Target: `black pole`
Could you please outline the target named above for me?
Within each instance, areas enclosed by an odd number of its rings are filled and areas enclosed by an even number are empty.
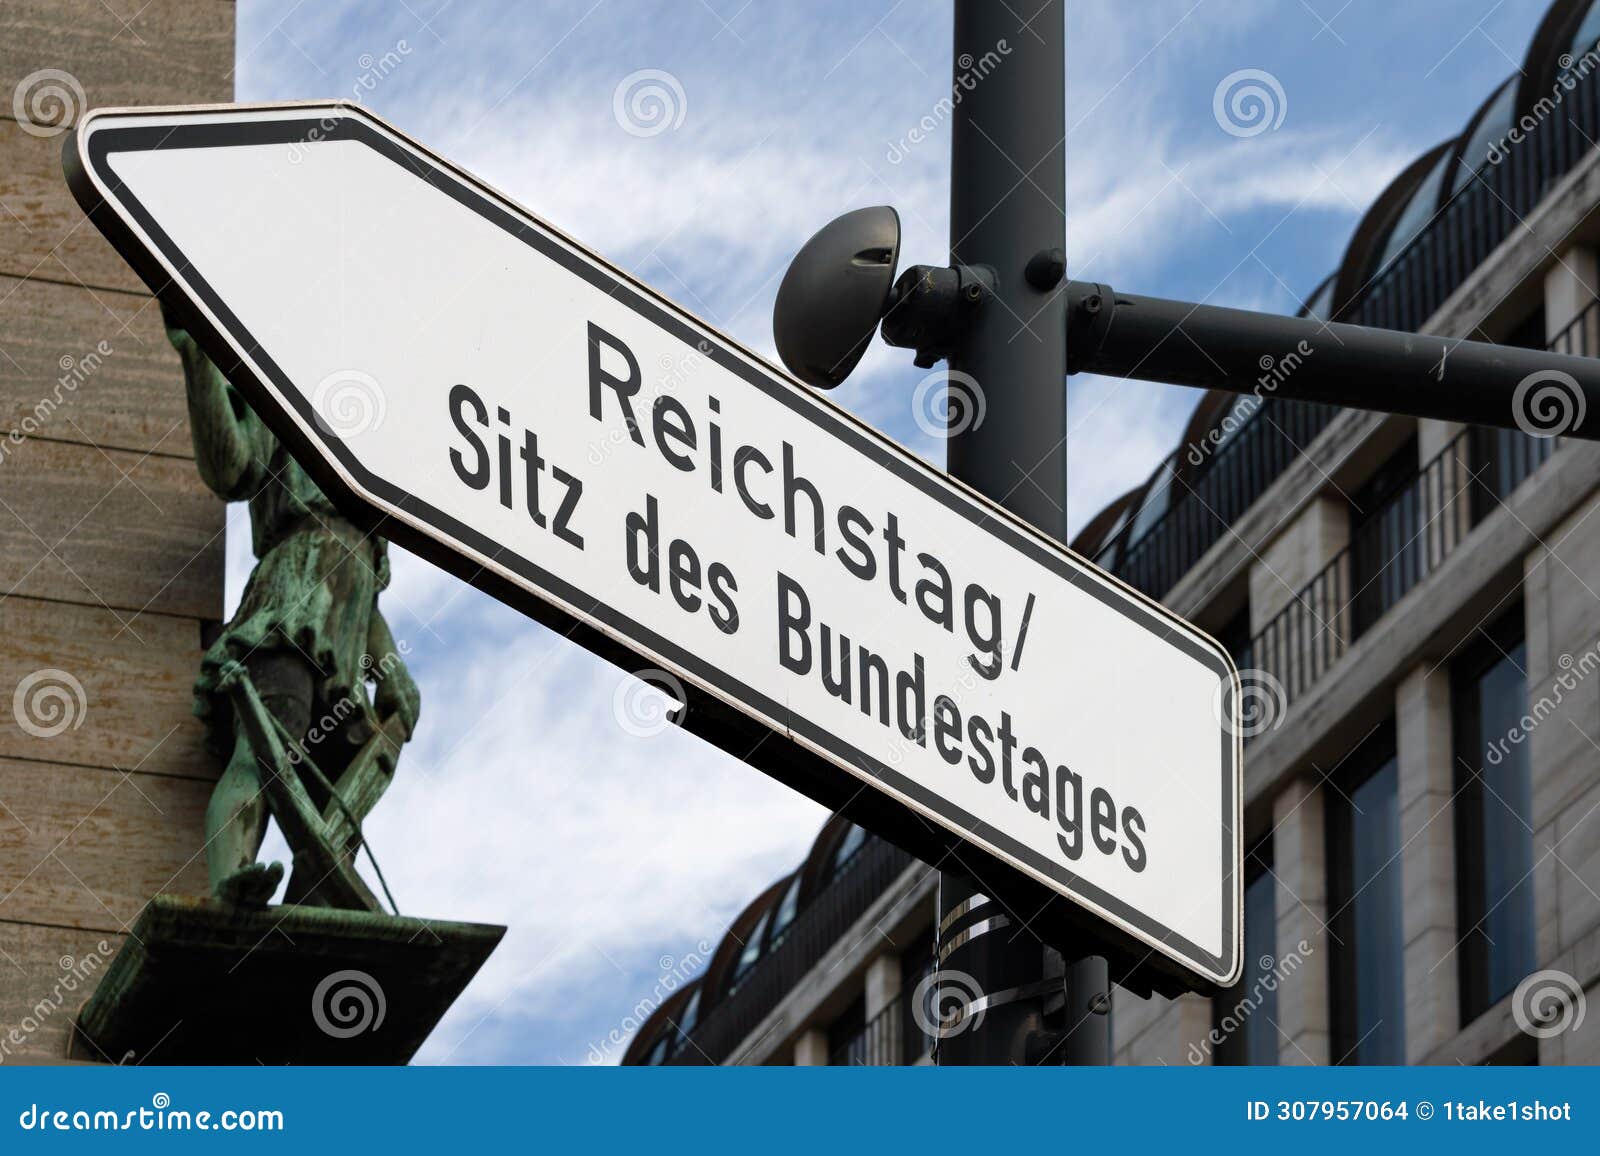
[[[1600,439],[1600,359],[1182,302],[1116,292],[1106,285],[1068,282],[1069,370],[1329,403],[1370,410],[1589,439]]]
[[[951,391],[974,405],[952,408],[947,468],[954,475],[1059,540],[1066,541],[1066,303],[1062,257],[1065,240],[1065,29],[1063,0],[955,0],[950,231],[952,265],[985,267],[993,273],[993,292],[950,351]],[[940,876],[937,967],[946,975],[940,988],[966,1003],[966,1011],[949,1027],[937,1050],[940,1064],[1105,1063],[1109,1047],[1105,1015],[1073,1015],[1072,1006],[1100,1006],[1106,989],[1105,960],[1062,961],[1023,925],[1033,912],[1009,912],[979,880],[951,861]],[[1064,1039],[1048,1027],[1053,1015],[1077,1030]]]

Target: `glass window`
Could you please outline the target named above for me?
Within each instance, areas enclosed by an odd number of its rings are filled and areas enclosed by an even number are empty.
[[[1118,536],[1126,524],[1129,516],[1128,507],[1125,506],[1106,533],[1104,539],[1104,546],[1095,559],[1096,564],[1106,569],[1114,568],[1119,551]]]
[[[801,879],[801,873],[796,871],[780,902],[772,921],[768,951],[775,949],[784,939],[797,913]]]
[[[1483,634],[1453,667],[1456,771],[1455,821],[1462,1023],[1468,1023],[1513,989],[1536,965],[1529,752],[1521,722],[1528,705],[1522,607],[1518,607]]]
[[[728,984],[728,994],[731,995],[761,957],[764,935],[770,915],[770,909],[763,913],[745,941]]]
[[[1129,534],[1129,546],[1138,541],[1165,515],[1168,507],[1175,468],[1175,458],[1169,458],[1159,469],[1150,482],[1140,502],[1140,507]]]
[[[1230,619],[1214,632],[1214,637],[1223,647],[1241,671],[1252,665],[1251,650],[1253,637],[1251,631],[1250,606],[1247,595],[1246,600]]]
[[[667,1035],[663,1034],[648,1051],[644,1060],[644,1065],[655,1066],[660,1065],[666,1060],[669,1040]]]
[[[1478,170],[1489,162],[1491,145],[1499,144],[1503,148],[1512,117],[1516,87],[1514,81],[1506,81],[1474,129],[1472,137],[1463,148],[1455,163],[1455,171],[1451,176],[1450,187],[1452,194],[1464,186]]]
[[[1429,513],[1422,504],[1428,488],[1417,485],[1419,449],[1415,434],[1406,440],[1376,471],[1366,483],[1350,491],[1351,515],[1350,546],[1353,623],[1356,634],[1363,633],[1428,573]]]
[[[677,1018],[678,1036],[682,1039],[686,1039],[693,1031],[698,1019],[698,1014],[701,992],[697,988],[691,995]]]
[[[1592,3],[1580,24],[1570,43],[1569,54],[1574,57],[1579,57],[1595,46],[1595,42],[1600,39],[1600,4]]]
[[[864,994],[857,997],[828,1028],[829,1064],[835,1066],[860,1066],[868,1063]]]
[[[1398,774],[1394,728],[1391,720],[1373,733],[1324,787],[1327,828],[1331,1008],[1333,1016],[1333,1060],[1347,1064],[1401,1064],[1405,1062],[1402,900]]]
[[[1380,270],[1410,244],[1432,218],[1438,207],[1439,195],[1446,171],[1451,161],[1451,152],[1447,149],[1410,197],[1391,229],[1374,271]]]
[[[1214,1065],[1272,1065],[1278,1062],[1278,1028],[1277,989],[1280,977],[1276,946],[1276,889],[1271,867],[1271,848],[1269,843],[1257,847],[1247,856],[1244,901],[1244,970],[1239,984],[1213,999],[1213,1024],[1218,1042],[1212,1055]]]
[[[864,829],[852,823],[840,841],[834,853],[830,878],[837,878],[848,867],[865,844],[866,834]]]

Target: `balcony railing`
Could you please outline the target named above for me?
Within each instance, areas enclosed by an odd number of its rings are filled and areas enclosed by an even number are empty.
[[[1253,637],[1246,652],[1235,657],[1247,684],[1272,679],[1278,714],[1325,675],[1350,646],[1453,553],[1472,528],[1551,456],[1555,442],[1511,431],[1470,428],[1463,431],[1377,509],[1353,524],[1350,541]]]
[[[1528,130],[1523,140],[1506,148],[1499,162],[1484,165],[1470,178],[1422,232],[1377,275],[1344,318],[1359,324],[1408,331],[1418,331],[1470,274],[1523,222],[1550,188],[1593,148],[1600,135],[1600,74],[1592,72],[1580,78],[1572,73],[1573,89],[1559,92],[1560,104]]]
[[[914,860],[908,853],[882,840],[870,837],[845,870],[797,915],[780,944],[758,962],[740,984],[737,992],[706,1011],[690,1035],[694,1044],[679,1047],[670,1063],[679,1064],[722,1063],[739,1059],[733,1053],[741,1043]]]
[[[1559,83],[1555,106],[1495,163],[1482,165],[1407,247],[1365,285],[1341,318],[1359,324],[1406,331],[1419,331],[1451,295],[1528,216],[1547,192],[1600,141],[1600,72],[1570,73],[1571,91]],[[1246,444],[1246,430],[1195,478],[1189,479],[1190,493],[1178,482],[1169,511],[1136,543],[1120,552],[1109,568],[1142,592],[1162,598],[1289,463],[1272,439],[1267,413],[1279,414],[1288,403],[1267,403],[1252,418],[1254,443]],[[1593,357],[1600,336],[1591,310],[1550,345],[1560,351]],[[1288,439],[1302,448],[1338,411],[1333,407],[1317,407],[1312,427]]]
[[[894,1000],[831,1053],[829,1063],[834,1066],[894,1066],[902,1063],[903,1029],[903,1008],[900,1000]]]
[[[1340,411],[1337,406],[1267,398],[1193,476],[1174,481],[1170,508],[1136,542],[1122,550],[1110,569],[1125,581],[1152,597],[1162,598],[1247,509]]]
[[[1551,457],[1560,443],[1558,438],[1536,437],[1514,430],[1468,427],[1374,511],[1354,521],[1349,544],[1319,571],[1252,639],[1244,652],[1234,657],[1247,683],[1271,681],[1280,687],[1262,691],[1277,699],[1278,714],[1322,677],[1354,642],[1451,554],[1467,534]],[[1590,303],[1547,344],[1550,350],[1585,357],[1600,354],[1600,299]]]

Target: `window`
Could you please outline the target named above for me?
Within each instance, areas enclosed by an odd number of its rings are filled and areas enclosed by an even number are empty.
[[[1600,38],[1600,5],[1591,4],[1572,38],[1568,55],[1580,58],[1591,49],[1595,47],[1596,40]]]
[[[829,1063],[834,1066],[860,1066],[868,1063],[864,994],[856,997],[828,1029]]]
[[[1405,1062],[1403,945],[1398,768],[1393,720],[1375,729],[1325,786],[1328,866],[1329,933],[1333,1060],[1349,1064],[1401,1064]]]
[[[658,1066],[664,1063],[668,1055],[669,1037],[664,1033],[650,1048],[643,1062],[644,1065],[653,1066]]]
[[[734,968],[728,984],[727,995],[731,996],[761,957],[765,931],[770,915],[770,911],[763,913],[746,940]]]
[[[1175,475],[1177,459],[1175,455],[1161,465],[1150,481],[1140,501],[1140,506],[1129,533],[1128,543],[1130,547],[1142,539],[1166,514],[1169,504],[1172,483]]]
[[[770,953],[784,940],[797,913],[802,872],[796,871],[790,884],[786,890],[773,918],[770,933],[770,943],[767,949]]]
[[[1105,545],[1095,559],[1096,564],[1109,570],[1115,567],[1120,551],[1118,538],[1129,518],[1129,507],[1125,506],[1107,532],[1104,539]]]
[[[1271,842],[1264,842],[1247,854],[1244,900],[1244,971],[1238,984],[1213,999],[1213,1026],[1218,1042],[1212,1055],[1214,1065],[1272,1065],[1278,1062],[1278,1030],[1277,989],[1279,978],[1276,944],[1276,899],[1275,880],[1271,870]]]
[[[697,988],[690,996],[678,1018],[677,1028],[680,1045],[687,1042],[688,1038],[692,1033],[697,1022],[701,992]]]
[[[1440,193],[1450,161],[1450,153],[1448,149],[1438,160],[1407,201],[1389,232],[1388,238],[1373,272],[1381,271],[1417,238],[1437,212]]]
[[[1461,1017],[1465,1025],[1510,992],[1536,965],[1529,752],[1520,722],[1529,705],[1522,607],[1518,606],[1485,632],[1452,668],[1455,733],[1455,821]]]
[[[1472,137],[1463,147],[1449,185],[1452,195],[1460,189],[1482,168],[1490,163],[1492,147],[1505,145],[1505,135],[1510,128],[1517,85],[1514,77],[1504,83],[1474,127]]]
[[[866,833],[864,829],[852,822],[840,840],[834,853],[830,875],[830,879],[836,879],[852,865],[855,858],[865,845]]]
[[[1418,475],[1418,444],[1414,434],[1393,453],[1366,483],[1351,493],[1351,528],[1350,535],[1351,581],[1355,634],[1363,633],[1405,594],[1426,573],[1428,539],[1426,533],[1427,513],[1422,506],[1419,489],[1411,484]]]
[[[1250,655],[1252,639],[1249,601],[1247,595],[1244,604],[1214,633],[1214,637],[1223,647],[1241,670],[1249,667],[1252,661]]]

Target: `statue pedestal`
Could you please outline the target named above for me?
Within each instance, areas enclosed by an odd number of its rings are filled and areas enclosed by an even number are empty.
[[[242,911],[210,901],[163,895],[147,905],[97,989],[80,1014],[72,1044],[73,1058],[151,1064],[396,1064],[408,1062],[503,936],[505,927],[396,917],[378,913],[289,905]]]

